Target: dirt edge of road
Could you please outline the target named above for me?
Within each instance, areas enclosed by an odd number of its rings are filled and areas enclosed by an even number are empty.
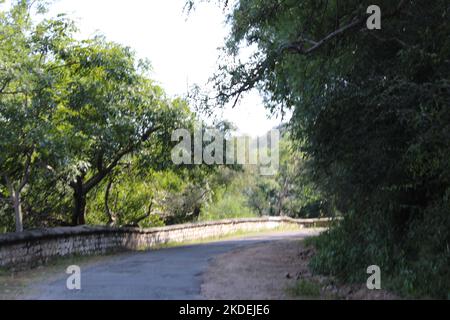
[[[310,259],[315,254],[313,247],[306,247],[302,238],[293,239],[274,241],[232,251],[214,258],[209,267],[203,276],[203,283],[201,289],[202,295],[207,299],[230,300],[286,300],[309,299],[388,300],[399,299],[396,295],[384,290],[368,290],[365,284],[357,285],[340,285],[333,279],[328,277],[313,275],[308,266]]]

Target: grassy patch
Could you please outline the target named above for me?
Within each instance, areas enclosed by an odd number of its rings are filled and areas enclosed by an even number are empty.
[[[320,286],[317,283],[310,280],[301,279],[293,286],[289,288],[288,289],[288,294],[289,294],[294,297],[305,298],[320,298],[321,294]]]
[[[312,247],[316,247],[317,242],[319,238],[319,236],[311,236],[313,237],[309,237],[303,240],[304,246],[307,247],[311,246]]]

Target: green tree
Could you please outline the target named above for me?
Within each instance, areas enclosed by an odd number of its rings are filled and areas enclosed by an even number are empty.
[[[183,126],[183,122],[188,116],[188,107],[179,100],[171,101],[166,97],[162,89],[151,82],[146,75],[148,64],[136,60],[131,49],[97,38],[68,46],[59,55],[64,67],[53,69],[58,80],[55,86],[57,103],[56,120],[62,124],[58,127],[58,133],[64,142],[65,156],[63,163],[70,163],[71,186],[74,199],[73,224],[85,224],[86,195],[92,190],[116,168],[125,156],[138,152],[144,148],[150,148],[156,152],[159,145],[169,148],[170,134],[171,130]],[[66,165],[60,169],[67,170]]]
[[[5,188],[1,188],[2,198],[9,197],[16,216],[16,231],[23,231],[23,193],[27,196],[28,212],[42,212],[38,207],[46,201],[38,192],[47,189],[58,191],[52,195],[55,209],[62,201],[53,196],[67,194],[66,186],[70,186],[73,202],[72,225],[84,224],[87,195],[118,168],[126,157],[136,155],[145,160],[150,169],[161,165],[162,156],[170,154],[171,146],[170,140],[172,129],[191,126],[192,116],[185,101],[179,99],[169,100],[161,88],[153,83],[148,77],[149,63],[138,60],[131,49],[108,41],[102,37],[86,40],[76,40],[73,35],[76,29],[73,23],[62,15],[54,19],[44,19],[36,24],[31,17],[36,9],[31,1],[15,1],[9,10],[0,13],[0,124],[2,128],[0,135],[0,175]],[[38,1],[38,10],[45,8]],[[30,178],[34,184],[30,186]]]
[[[252,174],[253,178],[251,183],[249,183],[245,189],[249,204],[261,215],[301,217],[306,218],[326,216],[332,215],[332,211],[327,206],[327,202],[319,190],[316,184],[312,181],[306,161],[307,157],[304,153],[298,150],[295,141],[292,140],[288,132],[284,132],[279,144],[279,167],[275,175],[271,176],[262,176],[258,175],[258,170],[254,168],[247,168]],[[286,129],[281,128],[283,132]]]
[[[226,44],[218,71],[212,79],[217,94],[203,100],[206,106],[238,101],[243,94],[254,88],[260,89],[270,110],[283,112],[286,108],[293,110],[291,125],[294,139],[300,142],[307,155],[313,177],[324,193],[344,215],[345,219],[324,238],[315,266],[317,270],[353,280],[362,280],[364,268],[376,261],[393,279],[392,283],[398,289],[410,294],[415,292],[447,297],[450,286],[449,275],[450,212],[447,205],[450,186],[448,124],[450,120],[450,85],[450,30],[448,1],[377,1],[382,13],[381,30],[369,30],[366,26],[368,1],[266,0],[241,0],[228,7],[227,19],[231,31]],[[245,62],[239,58],[241,48],[246,46],[255,48],[254,54]]]
[[[0,125],[2,129],[0,133],[0,174],[12,204],[15,213],[16,231],[23,231],[23,218],[22,193],[29,183],[31,172],[41,161],[48,151],[51,128],[51,121],[55,106],[51,99],[51,89],[52,81],[49,61],[53,58],[55,46],[65,38],[64,31],[71,29],[71,25],[62,18],[55,20],[45,21],[37,25],[33,24],[29,12],[32,6],[26,1],[18,1],[10,10],[0,12]],[[59,30],[64,25],[64,30]]]

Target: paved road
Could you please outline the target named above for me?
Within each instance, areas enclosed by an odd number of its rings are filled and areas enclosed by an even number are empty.
[[[81,270],[81,291],[69,291],[66,287],[67,275],[61,275],[60,279],[34,285],[31,293],[26,299],[47,299],[54,300],[87,299],[114,300],[118,299],[157,300],[170,300],[175,299],[188,300],[198,300],[202,299],[200,292],[202,274],[207,268],[211,260],[216,256],[244,246],[249,246],[269,241],[275,241],[290,238],[303,238],[311,235],[311,232],[301,232],[275,234],[232,240],[164,249],[153,251],[121,254],[111,259]]]

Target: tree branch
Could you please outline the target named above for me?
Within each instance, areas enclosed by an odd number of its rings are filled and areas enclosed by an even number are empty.
[[[151,134],[159,130],[162,126],[156,126],[149,129],[143,134],[141,138],[137,143],[131,144],[127,147],[118,153],[116,156],[108,166],[104,168],[86,182],[82,192],[87,193],[106,177],[118,164],[122,158],[137,149],[139,145],[146,141],[150,138]]]
[[[108,222],[110,225],[115,223],[115,219],[114,219],[109,207],[109,199],[110,193],[113,183],[113,179],[110,179],[107,185],[104,202],[105,202],[105,212],[108,217],[109,221]]]
[[[32,154],[34,153],[34,149],[32,149],[32,150],[27,156],[26,162],[25,165],[23,178],[20,184],[19,183],[18,192],[20,193],[26,185],[28,182],[31,171],[31,162]]]
[[[6,79],[6,81],[5,81],[0,89],[0,94],[4,93],[3,92],[11,81],[11,79]]]
[[[136,226],[142,221],[151,216],[152,212],[153,202],[153,198],[151,198],[150,203],[149,205],[146,213],[131,223],[132,226]]]
[[[279,50],[279,53],[283,53],[285,51],[289,51],[300,54],[307,55],[318,49],[331,40],[353,28],[357,27],[365,22],[365,19],[360,17],[354,17],[351,22],[344,26],[337,29],[318,41],[314,41],[309,39],[301,38],[297,41],[290,43],[282,45]],[[406,3],[406,0],[401,0],[394,11],[385,15],[384,18],[389,18],[397,15]],[[312,46],[306,49],[304,47],[304,43],[312,44]]]
[[[279,52],[282,53],[285,51],[289,51],[305,55],[309,54],[323,46],[327,42],[345,32],[363,23],[363,19],[357,18],[350,23],[332,32],[322,39],[316,42],[308,39],[302,38],[298,41],[280,46]],[[304,46],[305,41],[313,45],[305,50]]]
[[[256,83],[260,81],[263,77],[264,72],[274,66],[279,56],[286,52],[290,52],[303,55],[308,55],[316,51],[333,39],[344,34],[350,30],[359,26],[363,25],[365,21],[365,17],[358,17],[357,12],[353,12],[354,16],[351,20],[351,22],[341,27],[340,24],[341,22],[339,18],[336,23],[337,29],[333,31],[320,40],[315,41],[303,36],[299,36],[297,40],[293,42],[281,45],[274,53],[268,54],[265,60],[255,67],[252,71],[241,83],[241,85],[231,84],[227,90],[229,92],[221,92],[215,99],[221,98],[226,102],[234,98],[233,107],[237,104],[242,94],[254,88]],[[398,14],[407,2],[406,0],[401,0],[394,11],[383,16],[385,19],[392,17]],[[304,45],[309,43],[310,47]]]

